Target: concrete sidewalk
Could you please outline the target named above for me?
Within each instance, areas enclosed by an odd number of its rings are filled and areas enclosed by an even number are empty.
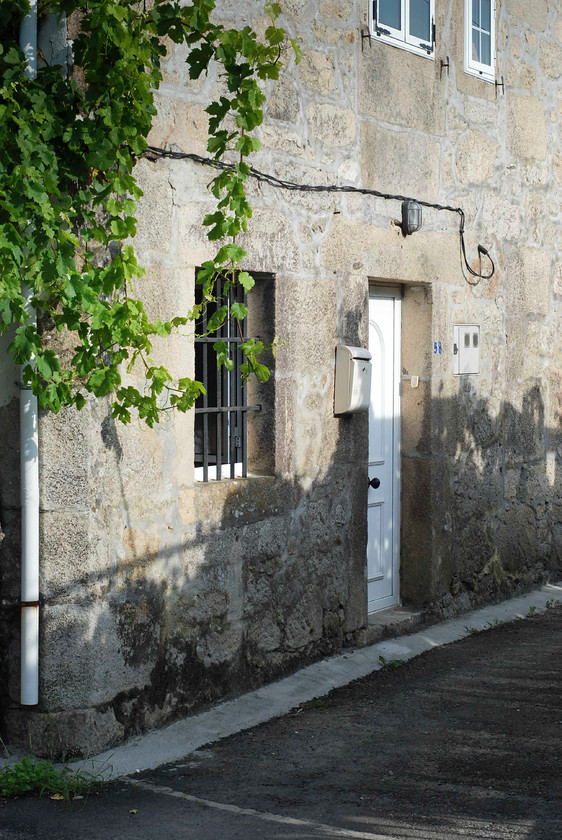
[[[333,689],[383,668],[382,660],[407,660],[433,648],[461,639],[467,635],[467,628],[481,630],[501,622],[515,620],[544,609],[547,604],[562,600],[562,582],[555,584],[549,584],[527,595],[464,614],[456,619],[430,626],[416,632],[332,657],[304,668],[290,676],[233,700],[221,703],[209,711],[189,717],[164,728],[130,740],[127,744],[94,757],[86,762],[75,762],[76,766],[88,769],[93,764],[111,778],[146,770],[177,760],[208,743],[244,730],[286,713],[296,706],[325,695]]]
[[[226,840],[262,838],[359,838],[366,840],[454,840],[562,840],[561,761],[562,605],[562,587],[551,586],[524,598],[491,607],[407,636],[319,663],[293,677],[126,745],[113,753],[114,771],[130,775],[111,783],[102,794],[68,804],[45,800],[0,801],[0,840],[176,840]],[[269,722],[243,732],[267,714]],[[394,668],[389,662],[412,659]],[[337,683],[341,687],[324,696]]]

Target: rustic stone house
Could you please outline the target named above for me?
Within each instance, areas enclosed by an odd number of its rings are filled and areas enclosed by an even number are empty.
[[[295,185],[356,188],[345,192],[291,190],[256,181],[249,186],[254,215],[245,243],[248,268],[258,280],[249,297],[248,334],[278,341],[273,378],[264,386],[250,384],[245,399],[234,378],[216,379],[209,347],[184,334],[161,345],[161,358],[180,374],[208,371],[210,411],[176,417],[157,429],[115,426],[105,402],[40,418],[41,512],[41,649],[39,706],[19,706],[17,396],[9,363],[1,362],[1,506],[2,644],[0,667],[4,735],[14,742],[31,739],[37,750],[91,753],[232,693],[246,690],[341,648],[368,640],[368,613],[399,604],[427,609],[439,618],[559,575],[562,553],[561,307],[562,19],[558,0],[283,0],[282,24],[303,48],[301,64],[289,60],[278,83],[271,85],[256,168]],[[211,171],[192,160],[141,160],[136,169],[144,192],[136,248],[148,275],[136,288],[154,314],[170,316],[194,304],[196,267],[213,254],[201,221],[214,205],[206,187]],[[182,50],[169,51],[151,142],[156,147],[205,155],[205,109],[217,81],[188,82]],[[373,370],[370,412],[334,416],[335,346],[369,347]],[[401,200],[360,193],[361,189],[464,210],[467,260],[476,273],[494,276],[482,280],[468,273],[460,248],[459,213],[422,205],[422,228],[405,237],[401,227]],[[259,1],[222,0],[221,19],[263,27]],[[218,413],[225,397],[249,410]]]

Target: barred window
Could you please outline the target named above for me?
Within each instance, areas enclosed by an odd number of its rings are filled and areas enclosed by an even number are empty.
[[[195,406],[195,452],[194,463],[196,480],[205,481],[248,476],[249,426],[253,450],[252,471],[263,472],[263,453],[258,453],[272,430],[264,431],[263,418],[256,423],[254,419],[262,414],[262,401],[271,415],[271,388],[252,382],[243,385],[240,367],[245,358],[240,346],[247,338],[263,338],[263,335],[248,335],[248,320],[255,328],[256,316],[239,321],[229,316],[233,303],[243,303],[257,311],[262,322],[265,305],[263,293],[269,287],[267,283],[257,284],[261,289],[251,289],[249,302],[242,286],[232,286],[223,278],[218,278],[215,292],[216,301],[209,303],[196,327],[195,350],[195,378],[205,386],[206,394],[199,396]],[[228,315],[220,329],[213,335],[205,335],[209,319],[221,306],[226,306]],[[219,340],[227,345],[233,369],[229,370],[223,365],[217,367],[217,356],[213,346]],[[195,304],[202,302],[202,286],[196,286]],[[265,363],[271,366],[271,360],[266,358]]]

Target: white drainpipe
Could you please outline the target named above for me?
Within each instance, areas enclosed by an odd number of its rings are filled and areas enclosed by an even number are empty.
[[[39,681],[39,472],[38,449],[38,414],[37,399],[28,387],[22,387],[20,393],[21,511],[22,529],[21,582],[21,705],[38,705]],[[37,0],[31,0],[31,12],[23,19],[20,30],[20,44],[28,63],[27,76],[35,78],[37,71]],[[35,313],[29,305],[30,319],[35,320]]]

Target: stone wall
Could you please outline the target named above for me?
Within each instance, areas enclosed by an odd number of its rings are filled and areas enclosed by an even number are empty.
[[[367,418],[333,416],[334,346],[366,343],[369,283],[393,282],[404,286],[402,353],[402,600],[446,614],[510,593],[560,572],[562,551],[560,302],[562,291],[560,248],[562,159],[560,151],[562,22],[556,0],[498,2],[496,75],[505,79],[504,91],[463,73],[461,0],[437,1],[435,61],[360,37],[367,20],[367,0],[284,0],[281,23],[303,48],[299,66],[289,54],[280,81],[270,85],[256,168],[304,184],[347,184],[462,207],[467,217],[467,250],[474,269],[479,241],[489,249],[498,267],[493,278],[473,286],[461,262],[457,215],[425,208],[423,230],[405,239],[396,224],[401,203],[350,193],[289,192],[254,183],[249,186],[255,214],[245,241],[248,270],[274,275],[274,333],[280,338],[270,410],[260,419],[272,449],[260,476],[206,484],[193,480],[193,417],[174,417],[160,428],[115,427],[105,403],[41,418],[42,568],[41,705],[34,711],[18,709],[17,621],[4,619],[13,653],[3,661],[10,698],[4,697],[4,727],[12,741],[32,739],[35,748],[48,752],[92,752],[229,694],[245,690],[363,638],[367,621],[365,573]],[[136,287],[155,315],[177,314],[193,301],[195,268],[213,253],[200,221],[214,207],[206,187],[211,171],[190,162],[141,160],[136,169],[143,191],[136,248],[148,274]],[[217,87],[214,76],[190,83],[181,49],[169,47],[151,143],[204,155],[206,123],[204,109]],[[481,374],[452,376],[452,334],[456,322],[481,325]],[[188,334],[161,345],[155,355],[184,375],[193,372],[193,340]],[[259,2],[223,0],[221,19],[264,28]],[[6,602],[15,603],[16,529],[0,548]],[[2,477],[2,523],[17,520],[16,466]],[[12,403],[0,410],[14,431],[18,427]],[[433,341],[442,341],[443,354],[433,354]]]

